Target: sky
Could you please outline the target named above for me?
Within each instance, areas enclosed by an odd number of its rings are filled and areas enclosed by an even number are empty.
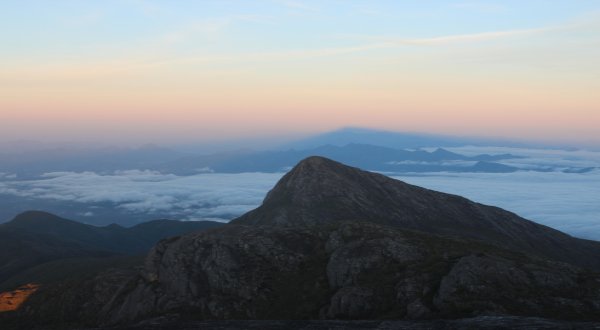
[[[40,1],[23,0],[0,2],[0,140],[93,141],[140,143],[154,142],[163,143],[266,137],[321,132],[347,126],[369,127],[389,130],[568,142],[600,145],[600,0],[462,1],[337,1],[271,0],[246,1],[68,0]]]

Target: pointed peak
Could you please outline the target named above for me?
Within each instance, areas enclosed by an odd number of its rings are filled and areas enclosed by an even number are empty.
[[[438,148],[431,153],[436,154],[455,154],[445,149],[441,148]]]
[[[319,156],[310,156],[300,161],[295,167],[295,168],[302,167],[334,167],[345,166],[342,164],[325,157]]]
[[[52,220],[57,219],[63,219],[58,216],[48,212],[43,211],[31,210],[29,211],[25,211],[15,216],[11,222],[15,222],[26,221],[33,219],[41,219],[45,220],[48,219]]]
[[[379,208],[375,203],[386,203],[389,194],[382,187],[386,182],[393,181],[397,186],[405,184],[386,177],[380,174],[368,172],[319,156],[311,156],[299,162],[291,171],[284,175],[268,194],[259,208],[244,215],[234,221],[234,223],[251,224],[270,224],[287,226],[310,225],[335,221],[354,219],[368,220],[372,218],[367,211],[373,209],[378,212]]]
[[[103,228],[110,229],[124,229],[126,228],[116,223],[112,223],[108,225]]]
[[[356,169],[322,156],[310,156],[299,162],[286,176],[290,178],[309,177],[318,177],[335,173],[343,173],[349,170],[356,170]]]
[[[10,221],[5,224],[9,226],[22,227],[42,227],[51,225],[64,224],[77,224],[77,222],[70,220],[65,219],[51,213],[46,212],[42,211],[26,211],[21,213],[16,216]]]

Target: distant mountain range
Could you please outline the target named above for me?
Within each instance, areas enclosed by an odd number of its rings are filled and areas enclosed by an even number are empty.
[[[596,156],[584,150],[577,152],[535,150],[473,147],[450,149],[439,147],[419,148],[423,146],[438,144],[444,146],[460,145],[464,143],[478,144],[468,139],[438,137],[353,128],[349,128],[279,146],[271,150],[245,150],[207,154],[192,154],[152,145],[135,148],[101,148],[61,147],[25,142],[0,150],[0,223],[8,221],[25,210],[40,209],[67,216],[72,219],[92,224],[103,225],[113,222],[125,225],[140,223],[150,218],[192,219],[208,217],[230,220],[256,204],[269,185],[260,185],[254,198],[248,193],[245,201],[236,201],[210,197],[190,207],[170,207],[166,205],[156,208],[148,204],[135,208],[129,199],[149,194],[162,195],[156,183],[153,190],[134,192],[141,187],[153,185],[152,180],[179,181],[180,201],[186,198],[186,192],[180,190],[183,185],[196,181],[229,179],[236,180],[234,176],[199,176],[189,180],[184,176],[214,173],[236,174],[261,172],[274,174],[254,177],[279,177],[304,158],[315,155],[329,158],[352,166],[393,176],[425,177],[430,173],[446,177],[469,173],[558,172],[572,174],[569,179],[600,173]],[[77,180],[121,183],[111,185],[110,194],[95,194],[93,190],[64,193],[80,188],[68,180]],[[504,178],[509,181],[524,173],[513,175],[499,176],[473,175],[478,180]],[[122,185],[133,179],[131,189]],[[547,213],[535,219],[545,222]],[[480,140],[481,145],[499,142]],[[535,155],[544,155],[542,160]],[[129,198],[120,198],[121,193]]]
[[[151,325],[157,329],[197,327],[194,320],[410,319],[458,319],[493,315],[497,318],[478,319],[476,327],[497,326],[500,319],[509,322],[526,317],[587,321],[599,321],[600,291],[600,242],[577,239],[548,227],[531,222],[505,210],[476,203],[461,197],[413,186],[379,174],[367,172],[321,157],[310,157],[300,162],[279,181],[258,208],[221,227],[162,240],[152,248],[139,272],[125,271],[120,267],[95,272],[86,278],[41,286],[20,311],[0,316],[6,327],[19,323],[33,328],[55,324],[68,328],[119,326],[136,329]],[[565,322],[537,319],[536,324],[558,325]]]
[[[466,137],[435,134],[404,132],[400,132],[354,127],[347,127],[314,136],[283,144],[278,148],[283,149],[310,149],[325,145],[343,146],[354,143],[374,145],[379,146],[397,149],[413,149],[429,147],[455,147],[468,145],[479,146],[529,147],[540,147],[540,144],[524,142],[513,141],[505,139],[496,139],[476,137]]]
[[[481,172],[502,173],[516,171],[518,168],[496,162],[517,157],[513,155],[483,155],[468,157],[447,151],[442,148],[468,145],[485,146],[521,147],[537,145],[499,140],[394,132],[357,128],[346,128],[273,147],[269,150],[241,150],[203,154],[187,153],[153,145],[148,145],[138,148],[96,148],[86,149],[70,147],[44,149],[43,145],[21,149],[15,148],[6,148],[0,151],[0,180],[3,173],[7,175],[15,175],[20,179],[36,178],[45,173],[68,171],[79,172],[88,171],[100,173],[111,173],[124,170],[151,170],[184,175],[210,171],[228,173],[251,172],[255,171],[266,172],[286,171],[303,158],[313,155],[319,155],[369,170],[399,172]],[[567,170],[573,173],[588,170],[584,168],[575,168]],[[440,148],[430,154],[420,148]],[[541,168],[536,171],[550,170]]]
[[[166,148],[151,145],[147,145],[139,148],[119,148],[115,147],[97,148],[54,147],[47,149],[38,148],[34,149],[0,151],[0,172],[17,175],[19,179],[35,178],[45,173],[69,171],[74,172],[82,172],[87,171],[103,173],[110,173],[121,170],[142,169],[152,169],[165,162],[175,160],[186,155],[185,154]]]
[[[521,157],[509,154],[493,155],[483,154],[470,157],[462,155],[440,148],[430,152],[422,150],[403,150],[371,145],[353,143],[343,146],[327,145],[309,149],[299,150],[292,149],[283,151],[248,152],[239,154],[224,154],[186,157],[164,164],[159,170],[165,172],[186,175],[209,171],[222,173],[263,172],[281,172],[286,171],[301,160],[307,157],[316,155],[326,157],[358,167],[371,170],[390,172],[437,172],[441,171],[454,172],[512,172],[519,169],[494,162],[496,161]]]
[[[57,150],[37,151],[33,153],[0,155],[0,172],[14,175],[20,179],[36,178],[45,173],[56,172],[83,172],[110,173],[127,170],[151,170],[182,175],[189,175],[208,172],[229,173],[256,172],[284,172],[302,159],[312,155],[324,156],[362,168],[379,171],[406,172],[511,172],[519,169],[494,162],[518,157],[510,154],[492,155],[485,154],[469,157],[439,148],[432,152],[421,150],[405,150],[366,144],[351,143],[343,146],[331,145],[322,145],[314,148],[265,151],[244,151],[206,155],[186,155],[164,148],[149,146],[139,149],[107,149],[83,151]]]

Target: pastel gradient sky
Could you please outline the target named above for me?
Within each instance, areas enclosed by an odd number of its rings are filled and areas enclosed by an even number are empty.
[[[0,2],[0,139],[88,140],[92,141],[175,142],[320,132],[345,126],[358,126],[404,131],[517,138],[547,141],[566,141],[583,144],[600,144],[600,0],[441,1],[319,1],[289,0],[242,1],[72,0],[35,1],[21,0]]]

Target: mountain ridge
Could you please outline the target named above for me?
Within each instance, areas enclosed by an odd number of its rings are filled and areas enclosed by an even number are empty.
[[[513,141],[509,141],[505,139],[499,139],[480,137],[456,136],[425,133],[413,132],[401,132],[359,127],[345,127],[335,130],[326,132],[295,141],[284,144],[279,148],[310,148],[325,144],[329,144],[341,146],[350,143],[356,143],[358,142],[386,147],[403,148],[444,147],[450,147],[468,145],[480,145],[491,146],[495,145],[512,146],[526,146],[537,145],[532,143]]]
[[[372,170],[391,172],[437,172],[441,171],[470,172],[488,171],[493,172],[515,172],[518,168],[506,165],[502,167],[483,167],[473,168],[474,163],[484,161],[490,164],[499,165],[496,161],[521,157],[509,154],[494,155],[484,154],[469,156],[459,154],[440,148],[430,152],[421,149],[409,150],[357,143],[350,143],[342,146],[327,144],[307,149],[293,149],[223,154],[185,157],[165,164],[158,170],[187,175],[198,173],[197,168],[204,168],[219,173],[264,172],[279,172],[291,166],[312,155],[317,155],[333,159],[350,165]],[[444,161],[460,161],[468,163],[462,164],[443,164]]]
[[[204,229],[221,225],[221,223],[206,220],[202,221],[154,220],[149,221],[129,227],[124,227],[114,223],[106,226],[95,226],[63,218],[48,212],[31,210],[21,213],[10,221],[0,225],[0,230],[15,230],[34,234],[52,236],[64,241],[69,241],[84,246],[90,246],[96,250],[117,253],[133,254],[145,252],[155,243],[166,235],[175,236],[194,229]]]
[[[325,222],[345,220],[367,221],[409,229],[479,240],[567,262],[575,263],[585,267],[600,268],[600,242],[577,239],[551,228],[522,218],[511,212],[477,203],[460,196],[438,192],[405,183],[377,173],[373,173],[350,167],[323,157],[313,156],[304,160],[284,176],[266,196],[261,206],[231,221],[236,224],[257,225],[312,225]]]

